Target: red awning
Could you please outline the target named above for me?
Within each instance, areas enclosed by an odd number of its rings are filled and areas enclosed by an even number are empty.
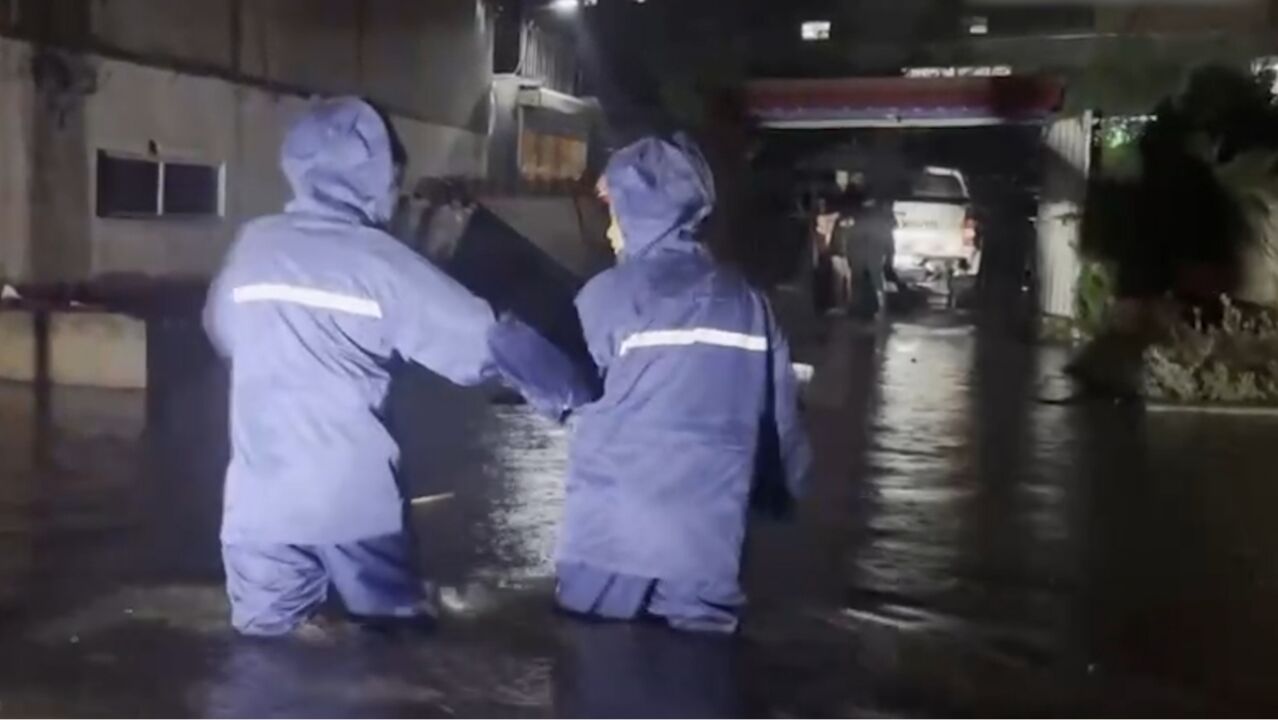
[[[1045,121],[1062,108],[1065,86],[1055,78],[1036,76],[1004,77],[783,79],[750,81],[746,87],[747,105],[752,116],[767,127],[812,128],[983,125]]]

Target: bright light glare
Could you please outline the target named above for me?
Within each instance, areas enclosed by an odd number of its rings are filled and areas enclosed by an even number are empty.
[[[556,12],[569,13],[577,11],[580,5],[580,0],[551,0],[549,7]]]
[[[822,41],[830,39],[832,24],[829,20],[804,21],[801,26],[801,36],[804,41]]]
[[[1263,73],[1271,73],[1273,82],[1271,92],[1278,94],[1278,56],[1270,56],[1266,57],[1258,58],[1252,62],[1252,73],[1258,76]]]

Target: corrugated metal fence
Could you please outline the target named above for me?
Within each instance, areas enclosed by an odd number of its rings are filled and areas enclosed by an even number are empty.
[[[1073,319],[1076,314],[1076,291],[1081,269],[1078,246],[1092,152],[1092,114],[1086,113],[1080,116],[1057,120],[1045,128],[1043,140],[1044,164],[1044,179],[1037,221],[1037,278],[1040,310],[1045,315]]]

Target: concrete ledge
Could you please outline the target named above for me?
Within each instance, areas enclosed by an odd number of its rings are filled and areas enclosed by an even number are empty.
[[[1245,417],[1278,418],[1278,406],[1249,406],[1202,404],[1153,403],[1146,403],[1147,412],[1162,414],[1203,414]]]
[[[48,378],[54,385],[126,390],[146,389],[147,381],[147,338],[145,322],[128,316],[104,312],[50,312],[48,327]],[[35,313],[29,310],[0,311],[0,379],[27,382],[35,381],[37,346]]]
[[[36,350],[33,312],[15,311],[0,311],[0,379],[21,382],[32,382],[35,377],[34,367]]]

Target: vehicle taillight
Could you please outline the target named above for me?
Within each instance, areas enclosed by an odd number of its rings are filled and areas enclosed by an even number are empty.
[[[963,244],[969,247],[974,247],[977,241],[978,227],[976,220],[969,215],[965,219],[963,225]]]

